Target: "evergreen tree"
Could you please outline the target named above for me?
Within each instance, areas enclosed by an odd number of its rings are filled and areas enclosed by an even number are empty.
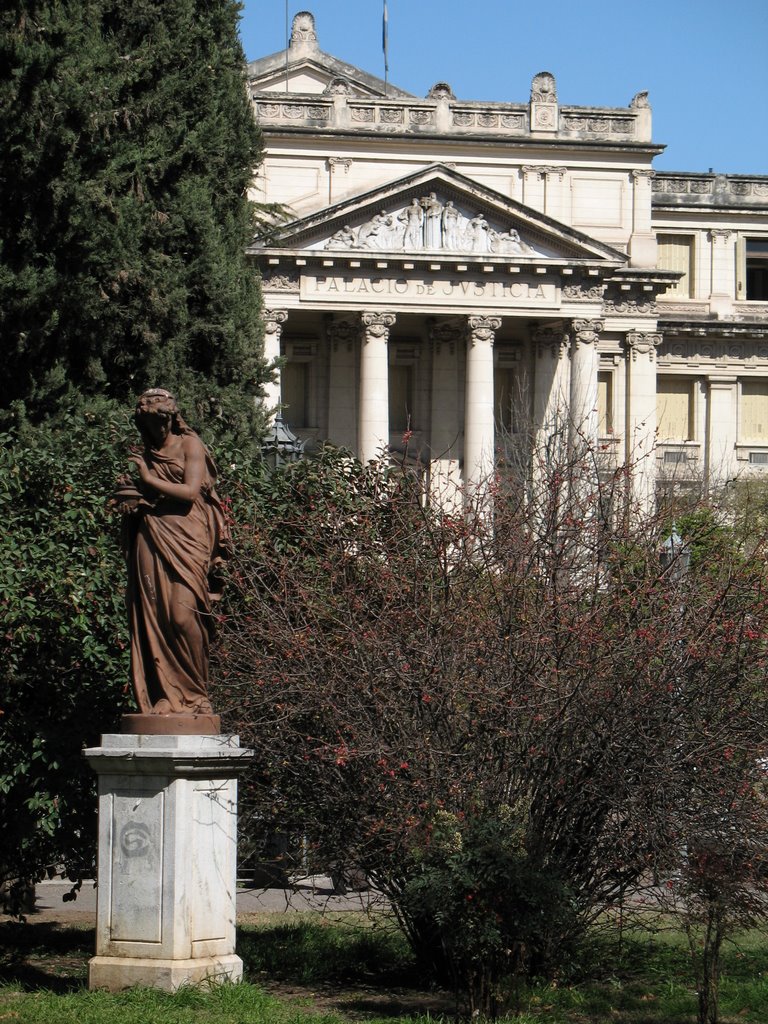
[[[261,372],[258,284],[243,255],[254,228],[254,208],[246,195],[260,153],[259,136],[245,92],[243,54],[237,31],[238,5],[234,0],[11,0],[0,14],[0,322],[5,364],[0,381],[0,410],[36,420],[70,402],[74,392],[104,394],[124,402],[152,383],[174,387],[183,405],[202,419],[213,413],[235,428],[247,427]]]

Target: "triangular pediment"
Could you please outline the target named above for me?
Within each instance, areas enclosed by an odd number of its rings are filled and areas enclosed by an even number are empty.
[[[485,257],[517,262],[562,261],[600,263],[618,268],[628,262],[625,254],[442,165],[435,165],[282,226],[276,242],[274,236],[268,242],[256,240],[250,251],[256,254],[265,247],[346,254],[408,254],[417,259],[433,259],[438,251],[442,257]]]

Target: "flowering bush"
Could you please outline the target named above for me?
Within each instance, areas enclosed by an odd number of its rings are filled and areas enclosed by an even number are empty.
[[[492,1014],[504,975],[551,971],[590,922],[651,873],[670,873],[690,836],[717,806],[735,830],[765,840],[767,815],[757,789],[765,743],[768,606],[760,543],[748,562],[732,546],[720,545],[686,575],[659,566],[658,545],[671,524],[630,507],[622,472],[602,484],[568,459],[553,467],[543,459],[524,488],[497,484],[457,505],[427,503],[420,481],[406,468],[367,468],[327,451],[318,463],[303,462],[275,480],[241,522],[232,576],[234,604],[222,631],[216,700],[233,728],[256,750],[257,769],[243,789],[257,820],[308,838],[320,863],[357,866],[389,897],[418,954],[462,990],[477,1010]],[[719,795],[736,787],[744,796],[738,806]]]

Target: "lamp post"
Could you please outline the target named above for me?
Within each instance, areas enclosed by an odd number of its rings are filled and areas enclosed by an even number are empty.
[[[305,443],[296,436],[278,413],[275,417],[269,430],[262,440],[262,449],[265,461],[273,469],[295,462],[303,456]]]

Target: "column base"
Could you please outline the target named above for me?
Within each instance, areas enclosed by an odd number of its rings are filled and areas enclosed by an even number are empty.
[[[115,992],[134,987],[146,987],[172,993],[183,987],[241,982],[243,975],[243,964],[241,958],[234,954],[225,955],[181,960],[104,956],[95,956],[89,962],[88,986],[90,990],[100,989]]]

